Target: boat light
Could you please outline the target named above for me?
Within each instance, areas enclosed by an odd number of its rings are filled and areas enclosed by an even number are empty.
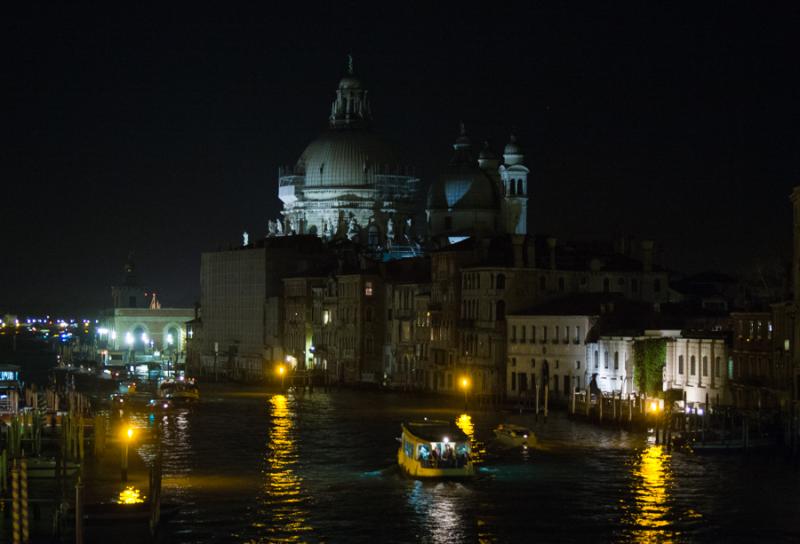
[[[449,438],[445,436],[443,439],[443,443],[447,444],[449,442]]]

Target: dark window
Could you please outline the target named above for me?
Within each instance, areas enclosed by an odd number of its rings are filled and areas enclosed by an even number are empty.
[[[619,354],[620,353],[616,352],[614,354],[614,369],[617,370],[619,369]]]
[[[496,305],[496,319],[499,320],[504,320],[505,318],[505,302],[503,301],[498,301]]]
[[[558,280],[558,288],[560,292],[566,291],[565,290],[565,281],[563,277],[559,277]]]
[[[499,289],[504,289],[505,287],[505,278],[504,274],[498,274],[496,278],[496,288]]]
[[[594,352],[594,366],[596,369],[599,368],[599,352],[600,351],[596,350]]]
[[[685,374],[684,373],[684,358],[681,354],[678,358],[678,373],[681,375]]]
[[[516,372],[512,372],[511,375],[511,388],[512,390],[516,390],[516,379],[517,375]]]
[[[690,361],[690,373],[692,376],[696,375],[696,360],[695,356],[691,356]]]
[[[546,278],[545,276],[541,276],[539,280],[539,287],[541,291],[545,291],[546,289]]]
[[[609,368],[609,358],[608,351],[605,351],[604,366],[605,370]]]
[[[707,356],[703,356],[702,361],[702,372],[703,376],[708,376],[708,358]]]
[[[525,195],[524,194],[523,187],[523,183],[521,179],[520,179],[518,180],[517,181],[517,194],[521,196]]]
[[[449,230],[452,229],[452,217],[450,216],[446,216],[445,219],[444,224],[445,222],[445,229]]]

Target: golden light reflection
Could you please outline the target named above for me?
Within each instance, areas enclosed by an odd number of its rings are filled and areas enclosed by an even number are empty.
[[[120,492],[118,500],[117,499],[118,504],[131,505],[136,504],[140,504],[144,502],[144,498],[141,494],[140,490],[137,489],[132,486],[127,486],[124,490]]]
[[[304,534],[311,530],[307,520],[307,513],[304,506],[306,500],[302,492],[302,479],[295,471],[298,455],[294,437],[294,415],[291,410],[288,398],[284,395],[274,395],[270,400],[270,411],[272,426],[270,434],[269,451],[266,462],[266,497],[267,509],[265,513],[271,518],[271,523],[267,524],[267,531],[282,541],[299,541],[307,539]]]
[[[463,413],[456,418],[455,423],[469,438],[470,446],[470,452],[472,460],[477,463],[481,462],[486,453],[484,444],[475,439],[474,426],[471,416],[465,413]]]
[[[665,450],[663,446],[653,445],[643,450],[633,470],[634,482],[633,490],[635,503],[630,510],[630,518],[633,540],[637,542],[651,542],[656,541],[669,542],[678,534],[669,528],[670,523],[671,509],[668,501],[671,482],[670,464],[671,456]]]

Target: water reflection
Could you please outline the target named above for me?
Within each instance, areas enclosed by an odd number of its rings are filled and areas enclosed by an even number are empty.
[[[476,440],[475,437],[474,425],[472,421],[472,417],[469,414],[463,413],[456,418],[455,423],[469,438],[470,450],[473,462],[477,463],[481,463],[486,453],[484,444]]]
[[[127,486],[124,490],[120,492],[119,497],[117,501],[118,504],[123,504],[127,505],[138,504],[144,503],[144,498],[142,495],[140,490],[135,488],[132,486]]]
[[[422,481],[417,480],[413,483],[408,495],[409,503],[419,517],[427,533],[421,540],[425,542],[444,543],[464,541],[466,536],[464,521],[459,514],[457,507],[457,494],[465,490],[459,484],[441,483],[426,486]]]
[[[295,440],[294,415],[288,398],[284,395],[274,395],[270,400],[271,431],[268,446],[269,451],[266,461],[266,483],[263,514],[271,518],[267,524],[256,524],[266,528],[270,540],[291,541],[299,541],[305,539],[304,534],[311,530],[307,518],[308,514],[305,508],[306,498],[302,490],[302,479],[296,472],[298,456]]]
[[[637,542],[668,541],[677,535],[670,527],[671,509],[669,503],[669,494],[671,482],[670,462],[671,457],[661,445],[651,445],[642,451],[636,464],[633,468],[634,483],[633,485],[634,503],[629,512],[629,519],[632,539]]]

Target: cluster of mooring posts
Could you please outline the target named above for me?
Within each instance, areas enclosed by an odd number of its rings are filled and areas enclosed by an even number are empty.
[[[796,454],[797,442],[789,413],[788,418],[779,413],[721,405],[717,398],[711,399],[706,395],[705,403],[692,406],[687,401],[685,392],[665,392],[666,399],[642,396],[636,394],[624,395],[619,393],[599,394],[589,394],[585,391],[573,391],[569,403],[570,416],[599,424],[650,432],[656,444],[664,444],[669,450],[673,447],[688,447],[696,451],[738,451],[786,446]]]
[[[15,544],[43,541],[82,542],[92,541],[90,527],[97,523],[131,523],[131,510],[123,511],[125,501],[115,501],[112,492],[101,488],[111,482],[116,489],[122,486],[122,478],[116,480],[113,475],[121,467],[126,471],[128,459],[115,456],[117,449],[126,452],[133,436],[130,424],[117,413],[95,410],[89,397],[70,388],[38,390],[32,386],[4,405],[0,413],[0,541]],[[147,510],[138,522],[149,528],[150,537],[156,534],[161,516],[161,469],[160,424],[154,424],[152,440],[158,444],[156,459],[150,470]],[[143,463],[140,459],[136,464],[138,470]]]

